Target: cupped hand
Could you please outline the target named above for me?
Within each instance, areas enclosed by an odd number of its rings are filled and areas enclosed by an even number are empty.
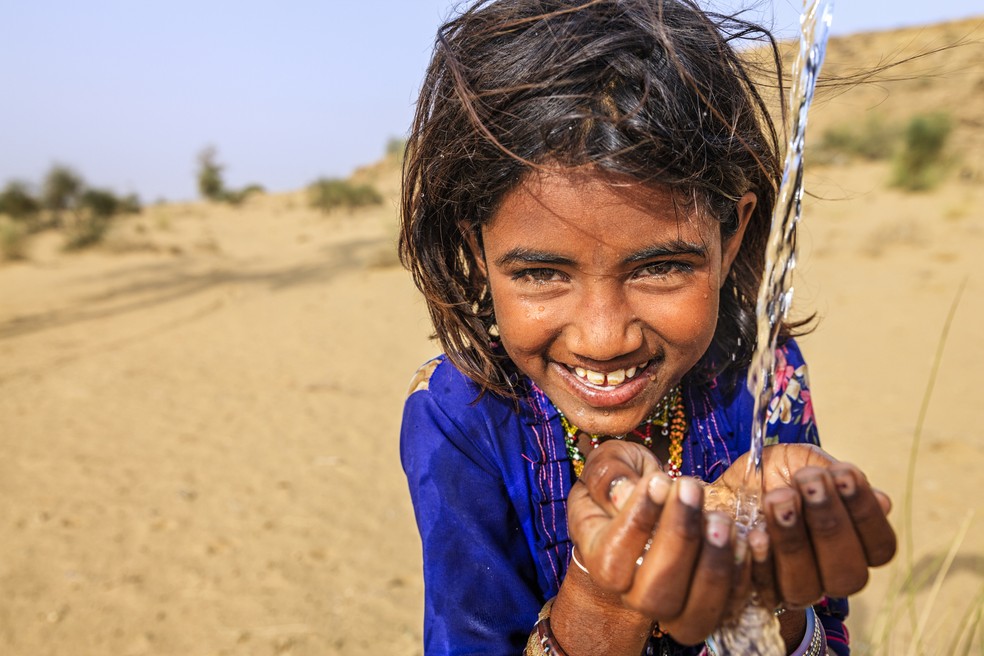
[[[703,486],[699,481],[685,477],[672,482],[649,450],[636,444],[610,440],[591,453],[579,483],[572,489],[568,504],[569,526],[579,560],[589,570],[592,581],[604,590],[619,593],[623,605],[654,619],[681,644],[695,644],[705,639],[722,621],[732,599],[748,596],[750,574],[742,548],[733,542],[733,519],[723,512],[703,513]]]
[[[764,493],[761,506],[765,520],[765,530],[752,531],[748,536],[753,558],[753,581],[765,603],[801,607],[809,606],[823,596],[845,597],[857,592],[868,582],[868,568],[888,563],[896,551],[896,536],[887,519],[891,504],[887,496],[871,487],[863,473],[852,464],[839,462],[818,448],[809,445],[791,444],[766,447],[763,453]],[[733,494],[741,488],[748,456],[741,456],[711,488]]]

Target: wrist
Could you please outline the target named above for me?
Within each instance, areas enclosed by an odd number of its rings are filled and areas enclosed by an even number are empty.
[[[787,654],[793,654],[804,639],[807,626],[807,610],[780,609],[777,613],[780,624],[780,633],[785,645]]]
[[[587,653],[626,654],[639,655],[652,632],[653,619],[623,605],[620,594],[604,590],[595,584],[590,576],[575,567],[571,567],[550,609],[550,627],[557,642],[569,656]]]

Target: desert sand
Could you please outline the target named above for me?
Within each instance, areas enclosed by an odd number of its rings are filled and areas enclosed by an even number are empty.
[[[35,236],[27,261],[0,263],[0,653],[9,656],[325,654],[422,654],[420,549],[398,456],[399,417],[409,378],[417,366],[437,352],[423,302],[394,256],[398,171],[392,161],[356,173],[388,196],[382,207],[323,215],[308,208],[303,193],[256,195],[239,208],[203,203],[155,205],[119,222],[103,246],[79,254],[62,253],[56,233]],[[984,369],[984,274],[984,167],[981,160],[984,75],[981,20],[952,26],[838,40],[831,48],[831,66],[842,71],[968,33],[978,43],[916,64],[914,80],[876,82],[844,93],[830,91],[816,107],[813,133],[877,109],[899,118],[932,108],[954,111],[960,166],[932,193],[907,193],[888,187],[889,164],[849,162],[809,169],[804,217],[795,296],[798,315],[818,313],[816,329],[800,341],[811,366],[813,396],[824,446],[837,457],[857,463],[897,502],[892,517],[902,536],[902,553],[855,598],[850,626],[860,654],[874,641],[883,653],[902,653],[909,633],[904,601],[912,589],[918,617],[932,596],[933,577],[962,527],[967,529],[929,614],[920,653],[939,653],[969,608],[981,610],[984,585],[984,527],[977,476],[984,464],[984,435],[973,390]],[[915,428],[946,317],[960,292],[916,453],[910,509],[904,494]],[[908,587],[900,582],[910,563],[923,577]],[[880,632],[886,612],[896,624],[887,638]]]

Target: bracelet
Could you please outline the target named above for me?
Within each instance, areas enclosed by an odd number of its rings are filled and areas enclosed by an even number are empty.
[[[590,576],[588,569],[581,563],[577,557],[576,552],[576,545],[572,545],[571,556],[572,561],[581,571]]]
[[[550,613],[554,599],[549,599],[539,613],[538,619],[528,639],[524,652],[524,656],[568,656],[556,640],[550,626]]]
[[[815,610],[811,605],[806,612],[806,627],[804,637],[800,644],[789,656],[824,656],[827,652],[827,645],[825,632],[822,623],[820,622]]]

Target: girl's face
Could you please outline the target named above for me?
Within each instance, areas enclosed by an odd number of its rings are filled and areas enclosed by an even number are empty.
[[[627,433],[645,420],[659,400],[697,363],[712,341],[717,319],[719,292],[739,247],[756,198],[750,192],[738,202],[739,232],[722,243],[719,223],[691,204],[674,203],[669,191],[613,187],[597,175],[576,171],[534,174],[506,197],[491,222],[482,229],[484,252],[475,254],[489,281],[501,343],[517,368],[532,379],[573,423],[587,432],[612,435]]]

